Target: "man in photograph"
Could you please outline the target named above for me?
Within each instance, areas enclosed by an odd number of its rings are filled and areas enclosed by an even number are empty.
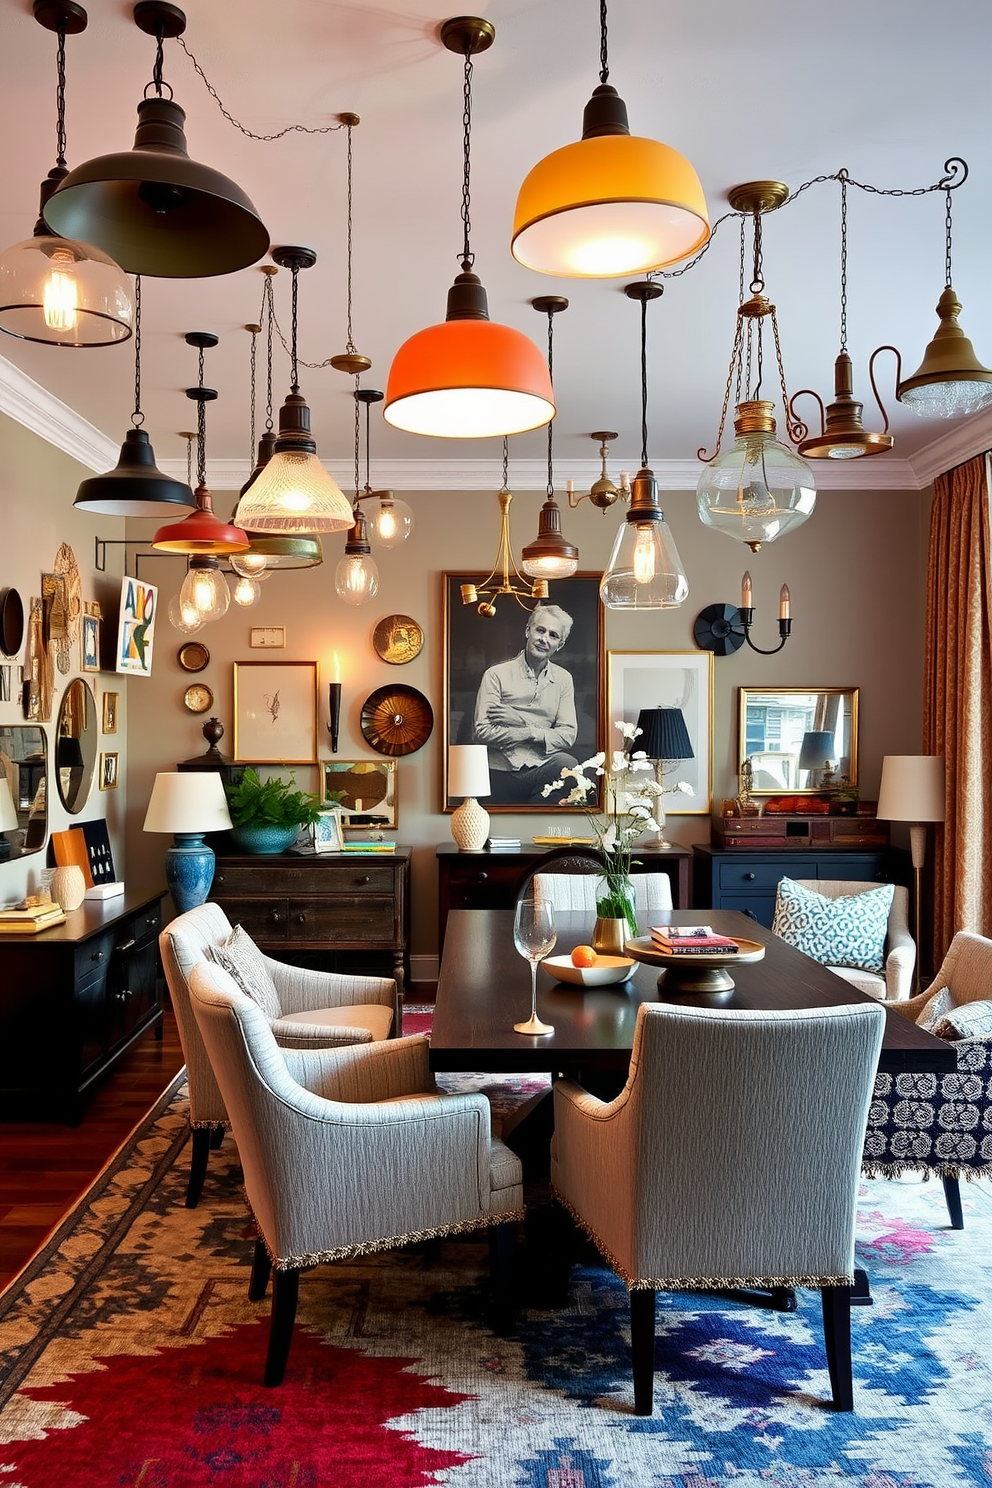
[[[574,768],[578,761],[569,751],[576,741],[577,725],[572,674],[551,660],[565,644],[572,627],[572,617],[558,605],[540,605],[529,615],[525,629],[523,650],[509,660],[489,667],[483,675],[475,705],[475,740],[488,746],[492,804],[554,805],[559,795],[543,796],[543,787],[557,779],[564,768]]]

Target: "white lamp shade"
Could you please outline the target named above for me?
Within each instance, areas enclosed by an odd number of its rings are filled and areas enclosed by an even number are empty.
[[[201,833],[231,829],[232,824],[220,774],[216,772],[161,772],[156,775],[143,826],[144,831],[170,833]]]
[[[5,832],[17,829],[19,823],[7,780],[0,772],[0,832]]]
[[[448,764],[448,795],[454,797],[467,797],[476,798],[490,795],[491,789],[488,762],[488,750],[486,745],[453,745],[449,747]]]
[[[945,818],[945,781],[944,760],[943,756],[884,756],[877,812],[878,819],[913,823],[942,822]]]

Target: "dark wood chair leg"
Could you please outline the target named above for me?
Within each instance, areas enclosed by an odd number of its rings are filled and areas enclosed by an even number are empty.
[[[249,1280],[248,1297],[250,1301],[260,1301],[266,1293],[271,1272],[271,1260],[262,1239],[256,1238],[254,1248],[251,1275]]]
[[[653,1398],[655,1357],[655,1291],[651,1289],[634,1289],[629,1292],[630,1310],[632,1361],[634,1392],[634,1413],[639,1416],[649,1416],[653,1414]]]
[[[960,1230],[964,1228],[964,1223],[959,1180],[953,1177],[943,1177],[942,1183],[951,1226],[953,1229]]]
[[[299,1269],[275,1270],[273,1278],[273,1296],[268,1349],[265,1368],[264,1385],[271,1387],[278,1386],[283,1381],[292,1339],[298,1300]]]
[[[854,1407],[850,1323],[851,1286],[826,1286],[821,1289],[821,1297],[825,1345],[832,1396],[833,1408],[838,1411],[852,1411]]]
[[[776,1310],[787,1312],[795,1312],[798,1308],[798,1302],[795,1290],[790,1287],[771,1287],[771,1306]]]
[[[210,1135],[210,1150],[218,1150],[221,1146],[224,1139],[225,1129],[221,1124],[212,1128]]]
[[[191,1209],[196,1207],[200,1199],[207,1168],[212,1133],[210,1128],[193,1128],[192,1134],[191,1165],[184,1207]]]
[[[870,1282],[866,1271],[861,1268],[854,1268],[854,1283],[851,1293],[851,1306],[873,1306],[873,1299],[870,1290]]]
[[[493,1307],[493,1326],[498,1333],[503,1333],[511,1329],[514,1321],[513,1292],[513,1269],[516,1247],[516,1225],[513,1221],[489,1227],[490,1278]]]

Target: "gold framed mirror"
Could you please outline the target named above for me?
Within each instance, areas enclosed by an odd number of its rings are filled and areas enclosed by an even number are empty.
[[[55,746],[55,777],[59,797],[67,812],[77,815],[84,808],[92,786],[98,742],[95,699],[89,685],[81,678],[75,678],[68,686],[62,698],[57,723]]]
[[[766,796],[784,794],[831,795],[841,787],[858,785],[858,688],[829,687],[739,688],[739,771],[749,759],[751,770],[751,794]]]

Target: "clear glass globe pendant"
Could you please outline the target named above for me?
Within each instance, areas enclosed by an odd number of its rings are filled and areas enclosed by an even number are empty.
[[[720,454],[701,474],[697,487],[697,512],[703,524],[744,543],[754,552],[804,522],[814,510],[816,498],[815,480],[809,463],[775,438],[776,425],[770,400],[750,400],[737,405],[734,446]]]

